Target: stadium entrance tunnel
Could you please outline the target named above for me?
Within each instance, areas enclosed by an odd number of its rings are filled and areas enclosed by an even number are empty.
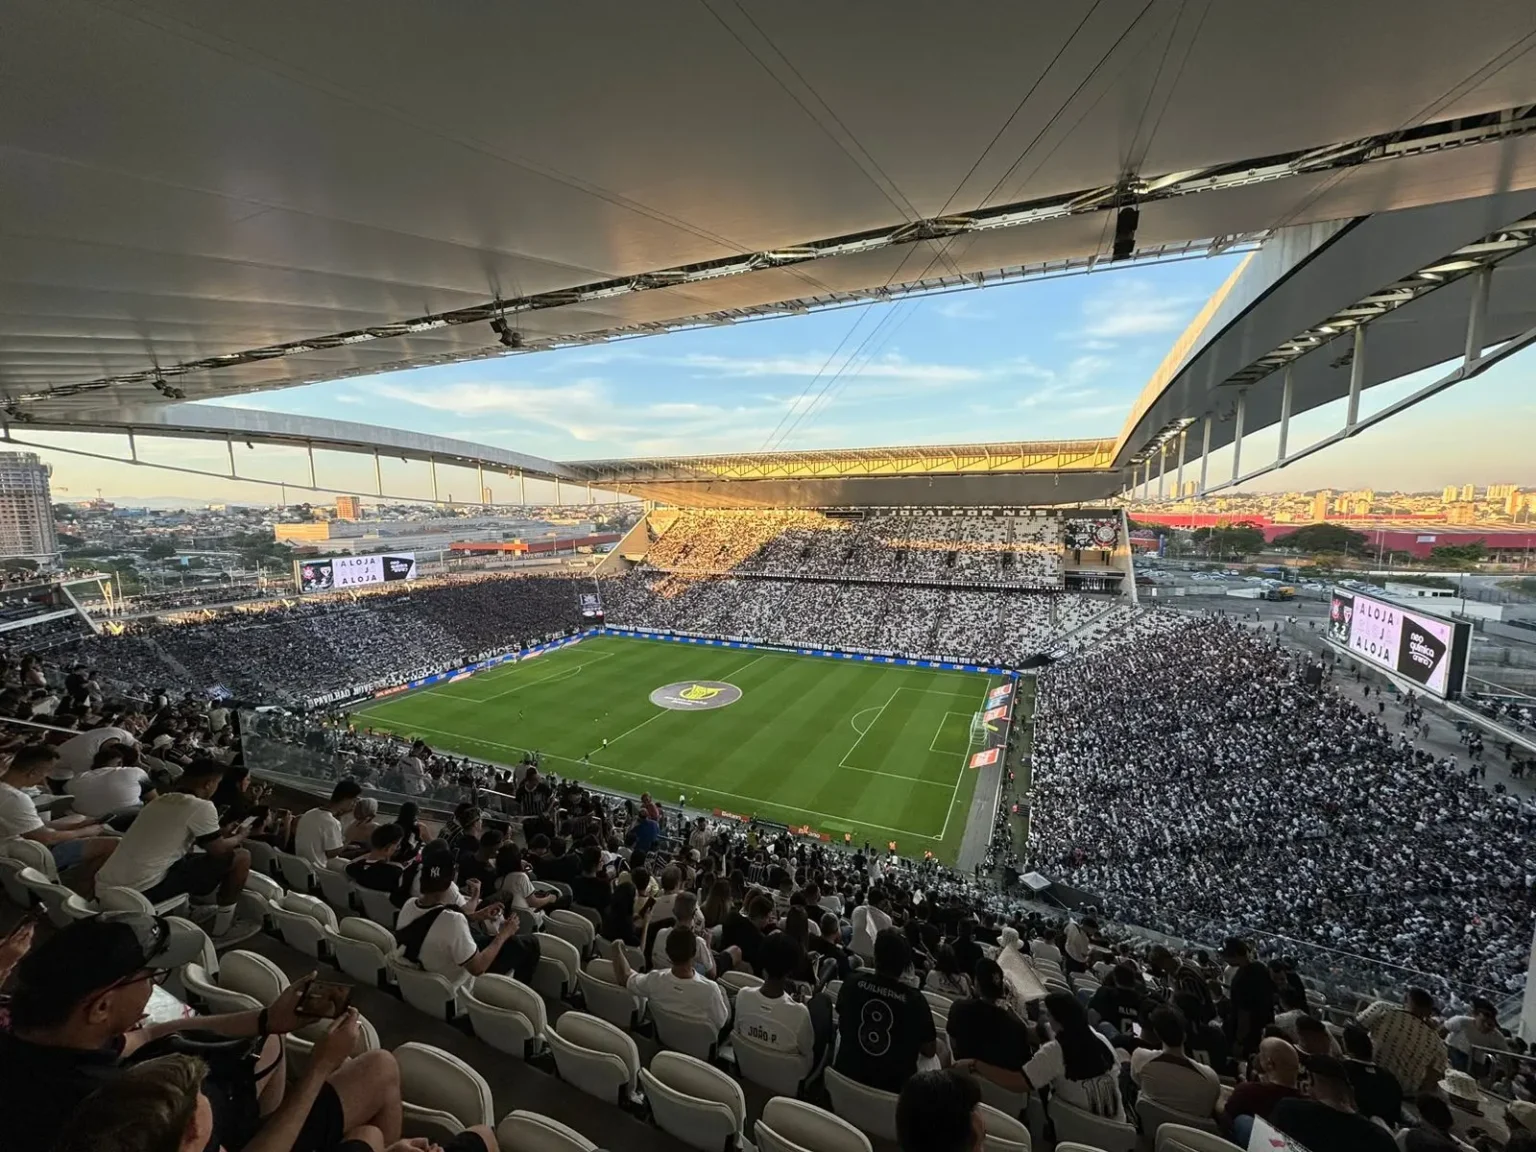
[[[719,681],[701,680],[672,683],[655,689],[649,697],[652,703],[664,708],[683,711],[699,711],[725,707],[739,700],[743,691],[735,685]]]

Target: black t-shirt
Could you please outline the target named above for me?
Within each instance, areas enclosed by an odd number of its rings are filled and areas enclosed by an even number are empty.
[[[598,910],[606,908],[611,899],[611,884],[607,877],[578,875],[571,882],[574,904]]]
[[[41,1150],[50,1148],[79,1103],[115,1074],[119,1067],[121,1039],[111,1047],[94,1051],[82,1051],[31,1044],[8,1033],[0,1033],[0,1113],[5,1149]]]
[[[1354,1088],[1357,1108],[1367,1117],[1378,1117],[1394,1126],[1399,1125],[1403,1094],[1401,1085],[1391,1073],[1370,1062],[1346,1059],[1344,1064]]]
[[[393,894],[397,891],[405,871],[398,863],[386,861],[359,860],[347,865],[345,870],[347,876],[361,887]]]
[[[1192,1028],[1187,1038],[1185,1047],[1191,1058],[1212,1068],[1220,1075],[1229,1075],[1235,1073],[1235,1065],[1231,1057],[1230,1046],[1224,1033],[1218,1028],[1210,1024],[1204,1024]]]
[[[720,946],[721,951],[735,944],[741,949],[743,960],[756,970],[758,952],[765,938],[761,930],[746,916],[738,911],[728,917],[723,925]]]
[[[1311,1152],[1396,1152],[1397,1146],[1391,1132],[1358,1113],[1346,1113],[1314,1100],[1292,1098],[1279,1101],[1270,1115],[1269,1122],[1304,1145]]]
[[[581,873],[580,857],[569,852],[559,856],[546,856],[536,861],[534,867],[534,874],[537,879],[547,882],[557,882],[572,884]]]
[[[1102,1022],[1106,1023],[1121,1033],[1131,1033],[1131,1024],[1141,1021],[1143,996],[1132,988],[1123,988],[1110,984],[1104,984],[1093,993],[1087,1007],[1098,1014]]]
[[[1029,1027],[1018,1017],[999,1005],[978,998],[957,1001],[950,1009],[946,1027],[955,1059],[977,1059],[1001,1068],[1019,1070],[1028,1062],[1031,1052]]]
[[[1229,1032],[1237,1048],[1244,1053],[1255,1051],[1264,1029],[1274,1021],[1275,986],[1268,970],[1262,964],[1251,962],[1239,969],[1232,982],[1229,997]],[[1240,1036],[1236,1032],[1238,1012],[1248,1012],[1249,1020],[1245,1034]]]
[[[866,1086],[897,1093],[914,1072],[922,1048],[937,1040],[930,1004],[916,988],[865,970],[856,970],[843,983],[837,1002],[840,1037],[835,1070]]]

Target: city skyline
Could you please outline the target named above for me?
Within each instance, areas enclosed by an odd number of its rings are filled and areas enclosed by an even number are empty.
[[[1235,264],[1230,256],[1039,281],[600,345],[400,372],[229,398],[221,406],[385,424],[566,460],[623,456],[1117,436],[1134,402],[1172,343]],[[1536,361],[1529,350],[1351,439],[1243,486],[1244,492],[1366,487],[1425,492],[1468,480],[1536,487],[1536,393],[1526,383]],[[275,502],[278,489],[93,460],[48,450],[54,445],[126,455],[124,438],[33,432],[12,426],[55,470],[55,488],[66,498],[170,498]],[[372,459],[322,452],[317,500],[374,492]],[[229,471],[224,443],[139,439],[139,456],[218,473]],[[249,453],[237,444],[240,471],[307,484],[308,462],[302,451],[264,447]],[[1288,440],[1292,453],[1342,425],[1342,401],[1294,418]],[[1361,415],[1379,411],[1442,371],[1436,367],[1363,393]],[[424,498],[432,493],[425,465],[386,474],[386,493]],[[1279,435],[1274,427],[1244,438],[1244,471],[1273,459]],[[473,471],[439,478],[461,504],[478,493]],[[1207,468],[1212,484],[1231,475],[1230,448],[1213,453]],[[550,486],[529,482],[530,501],[550,500]]]

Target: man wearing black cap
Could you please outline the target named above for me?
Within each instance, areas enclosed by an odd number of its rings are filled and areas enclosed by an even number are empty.
[[[455,904],[452,893],[453,862],[445,856],[424,858],[420,872],[420,895],[404,904],[397,919],[396,936],[406,958],[426,970],[445,977],[457,987],[466,985],[471,978],[488,972],[513,975],[527,982],[538,962],[537,942],[529,938],[524,949],[515,939],[521,922],[516,914],[508,915],[493,936],[477,935],[471,927],[495,920],[504,911],[499,903],[478,906],[479,882],[471,879],[466,886],[466,902]]]
[[[1296,1098],[1282,1099],[1274,1108],[1270,1117],[1271,1124],[1303,1145],[1311,1152],[1394,1152],[1397,1146],[1390,1131],[1357,1111],[1352,1083],[1347,1069],[1341,1061],[1331,1056],[1315,1055],[1308,1059],[1307,1067],[1310,1074],[1312,1099]]]
[[[229,1081],[204,1086],[214,1110],[214,1147],[241,1148],[253,1134],[254,1126],[280,1109],[287,1089],[281,1035],[309,1022],[297,1009],[310,977],[295,982],[265,1010],[140,1025],[153,988],[168,972],[200,954],[200,941],[181,945],[163,918],[109,912],[62,929],[19,964],[11,1006],[11,1032],[0,1034],[0,1129],[5,1148],[47,1149],[77,1105],[149,1046],[186,1030],[226,1038],[253,1038],[255,1079],[231,1075]],[[347,1131],[370,1124],[384,1134],[386,1146],[400,1138],[401,1108],[398,1067],[391,1053],[374,1051],[348,1061],[322,1084],[317,1084],[292,1152],[322,1152],[340,1147]]]

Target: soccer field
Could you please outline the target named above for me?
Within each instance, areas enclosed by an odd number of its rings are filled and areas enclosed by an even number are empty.
[[[379,702],[355,712],[358,725],[423,738],[435,748],[495,762],[515,764],[525,750],[538,749],[548,769],[633,795],[648,790],[662,801],[753,816],[882,845],[894,840],[904,856],[930,851],[952,864],[961,840],[977,773],[966,768],[972,716],[981,708],[991,680],[983,675],[599,635],[532,659]],[[673,708],[652,703],[652,692],[671,685]]]

